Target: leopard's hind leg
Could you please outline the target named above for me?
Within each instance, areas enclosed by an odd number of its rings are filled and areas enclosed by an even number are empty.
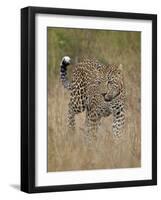
[[[74,130],[75,126],[75,114],[76,114],[72,105],[72,104],[71,100],[68,106],[68,126],[69,128],[73,128]]]

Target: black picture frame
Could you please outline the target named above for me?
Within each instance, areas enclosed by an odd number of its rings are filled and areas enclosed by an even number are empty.
[[[63,9],[57,8],[33,7],[27,7],[21,9],[21,190],[28,193],[47,192],[53,192],[73,190],[98,189],[124,187],[138,186],[157,185],[157,15],[151,14],[130,13],[116,12],[103,11],[87,10]],[[115,182],[111,182],[80,184],[69,185],[49,186],[43,186],[39,187],[35,186],[35,119],[35,91],[36,93],[35,84],[35,14],[56,14],[63,15],[82,16],[101,17],[116,18],[129,19],[148,20],[152,20],[152,179],[148,180],[127,181]]]

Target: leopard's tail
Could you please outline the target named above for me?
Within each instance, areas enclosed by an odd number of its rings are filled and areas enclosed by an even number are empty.
[[[67,66],[70,65],[70,59],[71,61],[70,57],[66,56],[65,55],[62,59],[61,63],[60,64],[60,78],[64,87],[69,90],[70,90],[71,87],[69,86],[71,85],[67,77]]]

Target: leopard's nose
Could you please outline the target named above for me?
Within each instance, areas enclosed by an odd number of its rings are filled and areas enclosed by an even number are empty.
[[[101,93],[104,98],[104,100],[108,102],[109,101],[112,99],[106,94],[108,93]]]
[[[106,94],[108,93],[101,93],[104,99],[105,101],[106,99]]]

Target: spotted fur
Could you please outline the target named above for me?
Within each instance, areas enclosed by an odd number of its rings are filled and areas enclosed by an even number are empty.
[[[61,79],[64,86],[66,88],[70,91],[70,97],[68,115],[68,126],[74,128],[75,126],[75,115],[82,112],[86,111],[86,122],[87,134],[95,137],[102,117],[107,117],[112,114],[113,118],[113,122],[112,124],[113,130],[113,135],[119,136],[122,131],[124,125],[125,117],[125,90],[122,72],[122,66],[112,65],[104,65],[93,59],[85,59],[78,63],[73,67],[72,77],[72,81],[70,83],[67,77],[67,67],[70,63],[70,57],[64,57],[61,62]]]

